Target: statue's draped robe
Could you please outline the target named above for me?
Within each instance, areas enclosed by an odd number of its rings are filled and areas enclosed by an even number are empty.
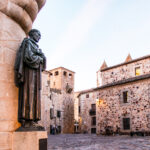
[[[37,121],[41,119],[41,98],[40,94],[41,86],[41,73],[45,68],[46,61],[45,57],[43,53],[39,51],[38,45],[32,40],[27,38],[25,38],[17,54],[17,57],[15,65],[15,80],[16,84],[19,88],[19,94],[18,113],[18,119],[21,123],[22,120],[31,121]],[[42,61],[43,58],[43,63]]]

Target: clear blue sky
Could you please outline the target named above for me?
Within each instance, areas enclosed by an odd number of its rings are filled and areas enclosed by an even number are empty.
[[[108,66],[111,66],[123,62],[128,54],[129,52],[133,59],[149,54],[150,54],[150,0],[47,0],[46,6],[42,9],[32,27],[40,30],[42,34],[42,38],[39,44],[43,51],[47,57],[47,70],[62,66],[76,72],[75,77],[75,91],[96,87],[96,71],[99,69],[105,59]]]

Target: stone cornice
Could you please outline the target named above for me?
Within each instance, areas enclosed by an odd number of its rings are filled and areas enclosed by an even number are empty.
[[[31,28],[32,28],[32,24],[36,17],[38,13],[42,7],[45,3],[46,0],[0,0],[0,11],[6,15],[19,24],[26,33],[28,33]]]

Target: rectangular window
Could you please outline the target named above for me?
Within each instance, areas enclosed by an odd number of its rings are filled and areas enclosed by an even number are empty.
[[[59,75],[59,72],[57,70],[55,73],[55,76]]]
[[[86,98],[89,98],[89,94],[86,94]]]
[[[140,67],[136,67],[135,70],[135,75],[138,76],[141,74],[140,69]]]
[[[53,119],[54,117],[54,109],[52,108],[50,108],[50,119]]]
[[[58,126],[58,133],[61,133],[61,126]]]
[[[92,110],[96,110],[96,104],[91,104],[91,108]]]
[[[81,111],[81,107],[79,105],[78,109],[79,115]]]
[[[124,91],[123,94],[123,103],[128,103],[128,91]]]
[[[129,130],[130,128],[130,118],[123,118],[123,129],[125,130]]]
[[[89,111],[89,115],[94,116],[92,115],[96,115],[96,104],[91,104],[91,109]]]
[[[91,122],[91,125],[96,125],[96,117],[92,117],[91,120],[92,118]]]
[[[61,116],[61,111],[57,111],[57,117],[60,118]]]
[[[95,134],[96,132],[96,128],[91,128],[91,134]]]
[[[67,76],[67,72],[65,70],[63,73],[64,76]]]

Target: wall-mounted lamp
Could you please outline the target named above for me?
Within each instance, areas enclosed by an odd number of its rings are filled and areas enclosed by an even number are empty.
[[[104,104],[104,100],[100,99],[96,99],[96,102],[99,106]]]

